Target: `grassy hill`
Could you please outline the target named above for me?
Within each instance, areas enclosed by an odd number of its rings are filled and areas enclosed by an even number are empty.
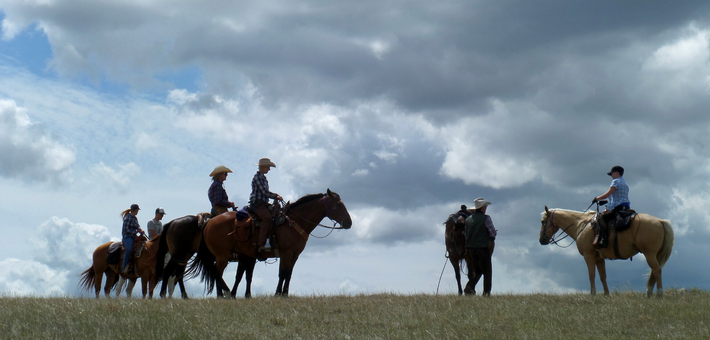
[[[17,339],[271,339],[448,339],[462,338],[493,339],[631,339],[651,338],[670,339],[710,339],[710,292],[698,290],[667,290],[663,299],[649,299],[641,292],[612,293],[609,297],[580,294],[558,295],[495,295],[488,298],[481,297],[416,295],[412,296],[391,295],[325,296],[279,298],[271,297],[230,300],[203,299],[185,300],[167,299],[163,300],[64,298],[30,298],[0,297],[0,338]]]

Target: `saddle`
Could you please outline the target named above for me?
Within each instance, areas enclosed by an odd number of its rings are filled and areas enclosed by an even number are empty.
[[[107,264],[112,265],[119,264],[121,261],[124,254],[125,257],[125,249],[123,243],[119,241],[120,242],[113,242],[109,247],[107,257]],[[134,237],[134,246],[132,250],[131,258],[128,266],[131,267],[133,266],[133,260],[140,257],[144,248],[146,247],[146,239],[144,235]]]
[[[596,235],[594,245],[598,248],[607,248],[608,244],[607,240],[609,239],[612,230],[614,230],[614,236],[613,247],[616,258],[622,259],[618,247],[618,233],[626,230],[630,228],[633,218],[637,216],[637,211],[630,209],[615,212],[614,216],[610,219],[608,225],[604,218],[602,213],[597,213],[593,221],[593,227]]]
[[[236,211],[236,216],[234,230],[227,235],[234,236],[237,241],[247,241],[253,233],[254,235],[258,235],[256,229],[260,228],[261,220],[257,214],[249,206],[245,206]],[[285,209],[281,209],[280,205],[276,204],[277,205],[269,205],[269,209],[272,215],[273,223],[273,227],[283,224],[286,220]],[[269,237],[273,238],[273,228],[272,229],[272,235]]]

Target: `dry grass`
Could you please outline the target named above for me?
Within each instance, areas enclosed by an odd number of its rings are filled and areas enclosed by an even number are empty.
[[[641,293],[614,293],[609,297],[578,294],[564,295],[501,295],[488,298],[420,295],[413,296],[385,295],[293,297],[289,298],[259,297],[249,300],[218,300],[212,299],[180,300],[163,300],[64,298],[28,298],[0,297],[0,338],[25,339],[96,339],[394,339],[444,339],[465,338],[498,339],[624,339],[659,338],[710,339],[710,293],[702,290],[679,291],[669,289],[663,299],[648,299]]]

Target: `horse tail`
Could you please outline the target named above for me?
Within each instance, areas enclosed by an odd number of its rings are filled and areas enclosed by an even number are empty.
[[[173,220],[164,225],[161,235],[162,235],[159,240],[158,250],[156,254],[156,264],[155,273],[157,282],[161,281],[162,279],[165,262],[165,256],[168,250],[167,239],[167,234],[171,227]]]
[[[207,294],[211,294],[214,289],[216,281],[217,272],[215,263],[216,257],[211,253],[206,244],[205,237],[203,236],[200,242],[200,246],[198,251],[194,257],[190,262],[187,270],[186,270],[185,275],[188,279],[200,276],[200,281],[205,282]]]
[[[81,278],[78,285],[80,289],[89,290],[95,285],[95,272],[92,264],[90,268],[80,274]]]
[[[663,268],[665,264],[671,255],[673,249],[674,243],[674,234],[670,221],[662,220],[661,222],[664,228],[664,241],[661,249],[657,255],[657,259],[660,267]]]

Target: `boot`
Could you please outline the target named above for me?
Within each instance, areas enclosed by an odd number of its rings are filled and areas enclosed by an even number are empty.
[[[601,237],[598,233],[594,238],[593,245],[596,249],[598,249],[602,248],[600,244],[601,242]]]

